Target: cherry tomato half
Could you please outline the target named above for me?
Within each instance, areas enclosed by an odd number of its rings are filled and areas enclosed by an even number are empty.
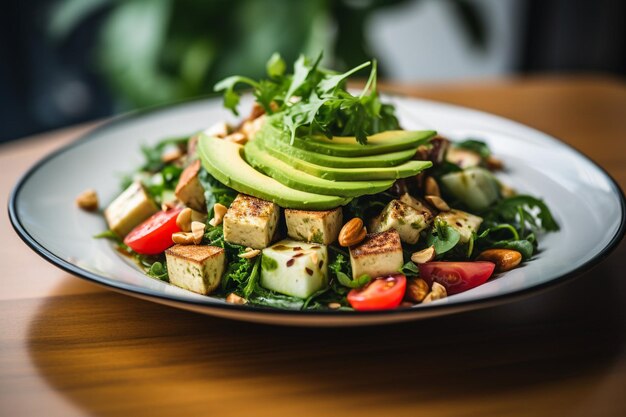
[[[176,218],[182,209],[177,208],[158,212],[136,227],[125,237],[124,243],[137,253],[148,255],[154,255],[162,253],[166,249],[173,245],[172,238],[172,234],[181,231],[176,223]]]
[[[474,262],[430,262],[419,265],[420,277],[427,281],[431,286],[433,281],[445,286],[448,295],[459,293],[471,289],[480,285],[487,281],[494,271],[495,264],[491,262],[476,261]]]
[[[359,311],[392,309],[398,307],[404,297],[406,286],[406,277],[401,274],[390,275],[390,276],[377,278],[361,289],[353,289],[348,293],[347,300],[354,309]]]

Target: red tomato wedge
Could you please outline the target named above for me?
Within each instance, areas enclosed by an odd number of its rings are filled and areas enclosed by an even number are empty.
[[[347,300],[354,309],[360,311],[393,309],[399,306],[404,296],[406,288],[406,277],[401,274],[390,275],[390,276],[377,278],[361,289],[353,289],[348,293]]]
[[[490,278],[493,273],[495,266],[492,262],[477,261],[475,262],[430,262],[419,265],[420,278],[424,278],[431,286],[433,282],[437,282],[445,287],[448,295],[460,293],[478,286],[484,283]]]
[[[136,227],[125,237],[124,243],[137,253],[148,255],[153,255],[160,254],[168,248],[173,245],[172,238],[172,234],[181,231],[176,223],[176,218],[183,209],[177,208],[158,212]]]

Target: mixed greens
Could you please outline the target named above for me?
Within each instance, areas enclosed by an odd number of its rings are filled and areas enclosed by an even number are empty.
[[[274,53],[267,65],[267,78],[260,81],[237,75],[219,82],[214,89],[224,92],[224,105],[238,115],[239,86],[250,86],[256,102],[252,114],[237,127],[220,124],[190,137],[169,139],[142,149],[146,162],[132,175],[124,178],[122,188],[127,190],[104,212],[112,229],[96,237],[111,238],[123,254],[134,257],[151,277],[232,302],[286,309],[381,309],[427,302],[478,286],[497,272],[503,272],[536,255],[539,235],[559,229],[545,202],[533,196],[517,194],[493,175],[503,164],[493,156],[486,143],[476,138],[453,142],[432,133],[401,131],[393,106],[382,103],[376,89],[376,62],[366,63],[340,74],[320,67],[321,55],[315,60],[299,57],[290,75],[282,58]],[[272,164],[280,164],[264,154],[274,154],[278,148],[292,161],[307,167],[306,172],[290,165],[296,175],[285,179]],[[290,275],[282,272],[300,261],[303,273],[293,274],[293,280],[319,280],[302,290],[283,290]],[[346,89],[347,78],[368,66],[371,70],[363,91],[354,95]],[[342,194],[341,183],[323,177],[340,173],[352,184],[365,184],[361,193]],[[285,191],[312,197],[300,205],[277,205]],[[258,225],[261,218],[265,242],[249,244],[250,224]],[[258,174],[248,185],[237,169]],[[245,214],[233,224],[238,205],[243,204]],[[385,169],[395,175],[391,180],[377,180]],[[318,170],[324,174],[307,182],[302,178]],[[385,184],[381,192],[367,192],[367,188]],[[307,230],[311,223],[320,221],[321,228]],[[243,227],[236,236],[232,224]],[[352,227],[351,244],[344,244]],[[387,298],[372,301],[380,292]],[[225,173],[227,163],[237,167]],[[361,272],[384,271],[381,275]],[[287,234],[289,239],[273,243]],[[229,159],[221,166],[219,159]]]

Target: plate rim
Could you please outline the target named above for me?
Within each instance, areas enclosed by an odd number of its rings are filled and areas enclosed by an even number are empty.
[[[46,261],[70,274],[115,291],[130,295],[136,294],[165,304],[189,305],[200,308],[226,310],[234,313],[238,311],[263,314],[272,316],[285,315],[307,318],[337,317],[350,319],[356,317],[386,317],[402,316],[413,315],[415,319],[432,317],[444,314],[447,309],[452,313],[473,307],[477,308],[504,303],[509,300],[517,299],[552,288],[576,278],[595,267],[609,255],[620,243],[626,232],[626,200],[623,190],[607,170],[573,146],[553,135],[545,133],[535,128],[505,117],[473,108],[445,102],[420,98],[409,95],[383,92],[385,96],[434,104],[497,119],[544,136],[567,148],[602,172],[609,181],[618,199],[620,208],[620,224],[609,242],[587,262],[567,273],[556,276],[551,280],[507,293],[473,300],[468,300],[452,303],[435,303],[422,306],[418,309],[412,308],[401,308],[392,310],[372,311],[304,310],[286,310],[269,307],[215,302],[213,298],[207,296],[207,300],[183,299],[174,295],[117,281],[84,269],[56,255],[30,235],[22,224],[18,214],[18,201],[20,192],[31,176],[51,160],[86,142],[97,139],[100,132],[143,116],[202,101],[206,101],[218,98],[214,94],[181,101],[138,109],[115,116],[84,133],[71,142],[49,153],[34,163],[16,182],[9,196],[8,205],[8,213],[12,227],[23,242],[31,249]]]

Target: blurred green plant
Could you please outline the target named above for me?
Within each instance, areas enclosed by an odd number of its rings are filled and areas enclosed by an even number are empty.
[[[278,50],[288,63],[296,60],[299,54],[317,55],[321,49],[325,51],[326,64],[342,69],[354,66],[369,59],[371,55],[365,31],[368,18],[379,9],[404,3],[408,0],[244,0],[230,1],[222,0],[60,0],[52,10],[49,22],[49,32],[55,41],[62,43],[74,34],[79,27],[97,22],[99,34],[94,50],[94,64],[110,86],[121,107],[139,107],[179,100],[212,92],[212,86],[216,81],[234,73],[240,73],[256,78],[264,75],[266,59]],[[451,8],[473,45],[485,46],[486,32],[478,8],[469,0],[448,0]],[[384,62],[380,68],[384,75]]]

